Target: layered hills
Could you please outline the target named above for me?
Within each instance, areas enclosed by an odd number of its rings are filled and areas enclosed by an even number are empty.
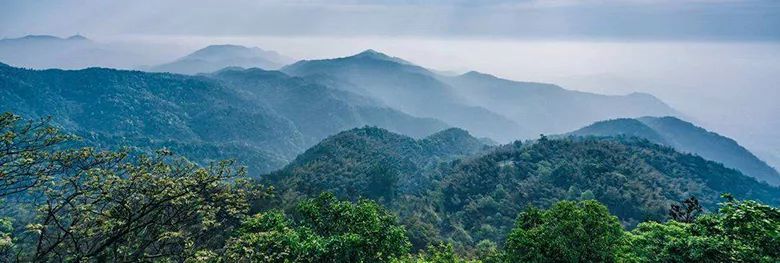
[[[714,209],[722,193],[731,193],[738,198],[754,199],[771,204],[780,204],[780,188],[768,185],[718,163],[634,137],[610,138],[585,138],[575,137],[552,139],[545,137],[524,143],[519,142],[491,147],[480,144],[478,140],[462,130],[450,129],[422,139],[415,139],[377,128],[367,127],[343,132],[328,138],[308,150],[280,171],[261,177],[263,183],[274,186],[278,193],[278,201],[284,204],[323,191],[333,192],[341,198],[356,200],[363,197],[377,200],[401,215],[417,246],[439,239],[472,246],[483,240],[501,241],[513,226],[516,215],[527,206],[546,207],[560,200],[595,199],[605,204],[627,227],[648,219],[661,220],[666,218],[670,204],[695,195],[707,209]]]

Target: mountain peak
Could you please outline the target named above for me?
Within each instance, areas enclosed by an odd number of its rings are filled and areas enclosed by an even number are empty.
[[[396,63],[412,65],[412,63],[397,57],[394,57],[381,52],[377,51],[373,49],[368,49],[363,51],[348,58],[364,58],[380,60],[387,61],[396,62]]]
[[[461,75],[462,77],[473,78],[487,78],[496,79],[497,77],[493,75],[476,71],[472,70]]]
[[[393,57],[391,57],[381,52],[377,51],[373,49],[367,49],[353,56],[354,57],[362,57],[381,58],[385,59]]]

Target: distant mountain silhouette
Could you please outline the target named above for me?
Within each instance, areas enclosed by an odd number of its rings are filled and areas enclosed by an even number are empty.
[[[506,116],[528,128],[533,133],[524,135],[524,137],[532,137],[541,134],[553,134],[567,132],[581,127],[596,121],[622,117],[661,116],[678,115],[676,111],[650,94],[635,93],[623,96],[610,96],[584,92],[568,90],[552,84],[513,81],[499,78],[491,75],[473,71],[454,77],[439,77],[445,82],[451,85],[461,97],[466,98],[472,104],[481,105],[490,110]]]
[[[332,81],[332,86],[374,98],[392,107],[416,116],[436,118],[456,127],[462,127],[478,136],[491,138],[501,141],[505,141],[517,138],[521,131],[521,126],[509,119],[477,105],[471,105],[465,104],[463,98],[459,97],[450,86],[438,80],[432,72],[403,60],[386,55],[373,50],[368,50],[352,56],[333,59],[300,61],[283,68],[282,71],[292,75],[314,78],[325,76]]]
[[[330,79],[332,86],[362,94],[382,101],[390,106],[414,115],[437,118],[457,127],[461,127],[477,135],[503,142],[521,138],[533,138],[541,133],[550,134],[567,132],[599,120],[622,117],[656,116],[677,115],[676,111],[651,95],[637,93],[624,96],[610,96],[567,90],[555,85],[512,81],[473,71],[459,76],[445,76],[415,65],[408,61],[372,50],[368,50],[352,56],[332,59],[300,61],[281,69],[291,75]]]
[[[178,73],[185,74],[210,73],[228,67],[240,67],[249,68],[256,67],[268,70],[271,69],[277,69],[284,65],[292,62],[293,60],[274,51],[269,51],[254,47],[247,47],[236,45],[211,45],[196,51],[175,61],[149,68],[148,71]]]
[[[66,69],[80,69],[90,67],[130,68],[127,66],[145,62],[143,57],[126,49],[107,45],[93,41],[82,35],[75,35],[64,38],[47,35],[29,35],[18,38],[8,38],[0,40],[0,61],[18,67],[41,69],[55,68]]]

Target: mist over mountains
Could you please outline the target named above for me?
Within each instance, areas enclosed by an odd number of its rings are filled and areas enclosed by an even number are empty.
[[[46,35],[29,35],[21,37],[0,39],[0,62],[19,67],[43,69],[51,68],[74,69],[93,67],[131,68],[146,63],[157,53],[153,51],[145,52],[136,48],[130,48],[119,45],[112,45],[94,41],[82,35],[75,35],[67,37],[61,37]]]
[[[658,116],[677,115],[675,111],[653,96],[645,94],[634,94],[626,96],[608,96],[567,90],[550,84],[515,82],[480,73],[471,72],[455,77],[440,75],[401,59],[389,56],[373,50],[368,50],[353,56],[323,60],[301,61],[283,68],[286,73],[299,76],[330,76],[347,84],[340,87],[373,97],[410,114],[440,119],[454,126],[464,128],[479,136],[488,137],[503,143],[520,138],[531,138],[543,133],[559,133],[572,130],[593,122],[618,116]]]
[[[597,0],[583,1],[561,0],[228,0],[224,1],[158,0],[0,0],[0,262],[374,262],[378,263],[725,262],[778,262],[780,253],[780,80],[780,0]]]
[[[140,68],[146,71],[181,73],[192,76],[95,69],[76,71],[32,71],[3,66],[6,73],[4,110],[10,110],[30,117],[55,116],[68,128],[95,137],[112,138],[107,145],[119,145],[139,140],[151,145],[187,145],[194,158],[204,161],[219,158],[219,151],[234,152],[241,147],[250,147],[253,155],[246,160],[264,160],[264,165],[250,164],[255,171],[266,172],[280,167],[317,142],[342,130],[369,125],[420,138],[450,127],[460,127],[486,140],[504,143],[521,139],[534,139],[540,134],[563,134],[602,120],[651,116],[675,116],[682,119],[682,114],[650,94],[634,93],[622,96],[599,94],[568,90],[553,84],[513,81],[474,71],[456,75],[430,70],[403,59],[372,50],[334,59],[304,60],[289,64],[292,59],[273,51],[234,45],[211,45],[168,63]],[[73,50],[72,55],[110,49],[114,54],[122,53],[79,36],[67,38],[29,36],[18,39],[8,39],[0,41],[0,58],[19,64],[40,68],[52,61],[19,60],[36,49]],[[724,163],[762,180],[775,183],[776,171],[732,141],[723,154],[702,154],[706,158]],[[90,94],[113,98],[108,101],[132,102],[149,101],[123,110],[112,109],[114,116],[93,114],[108,110],[88,104],[87,96],[72,98],[64,87],[88,87],[95,84],[104,86]],[[159,134],[165,128],[139,128],[129,124],[142,122],[140,118],[156,115],[159,107],[184,111],[159,117],[161,127],[173,127],[169,135]],[[677,144],[645,134],[631,134],[684,151],[701,154],[701,150],[680,146],[696,144],[699,134],[683,139]],[[256,132],[244,135],[219,132],[243,118],[251,119]],[[212,105],[195,105],[180,100],[179,96],[193,96],[190,85],[201,86],[202,98],[219,99]],[[65,59],[75,64],[58,66],[69,68],[98,63],[91,57],[84,56]],[[106,118],[103,129],[84,119],[80,112],[93,112],[92,118]],[[42,107],[43,101],[30,100],[36,97],[54,105],[72,105],[64,109]],[[607,135],[603,133],[587,133],[588,128],[572,133],[579,135]],[[168,85],[181,86],[180,90],[155,91]],[[38,89],[42,86],[50,89],[36,94],[25,87]],[[222,116],[218,119],[204,120],[199,116]],[[93,58],[109,60],[114,58],[104,54]],[[151,86],[133,85],[138,79]],[[126,86],[139,90],[126,94]],[[144,93],[163,97],[151,99]],[[619,135],[625,132],[614,131],[608,135]],[[116,123],[120,119],[125,119],[126,124]],[[220,134],[220,139],[207,134]],[[97,107],[86,111],[81,107]],[[156,112],[146,116],[140,112]],[[730,154],[743,157],[722,157]],[[730,160],[745,159],[736,163]],[[91,79],[78,81],[79,77]]]
[[[236,45],[211,45],[169,63],[150,67],[146,70],[158,72],[165,72],[185,74],[210,73],[228,67],[260,68],[270,70],[277,69],[285,65],[293,62],[293,59],[284,56],[274,51],[268,51],[255,47],[250,48]]]
[[[606,95],[569,90],[554,84],[514,81],[475,71],[457,74],[428,69],[404,59],[372,50],[333,59],[304,60],[284,65],[289,59],[273,51],[234,45],[207,46],[166,64],[129,70],[98,67],[79,69],[29,69],[0,63],[0,109],[31,120],[51,118],[52,124],[82,139],[62,146],[117,150],[133,155],[168,150],[204,166],[229,158],[248,170],[251,187],[271,186],[272,196],[239,203],[260,214],[272,211],[289,211],[322,192],[349,202],[375,202],[397,217],[414,252],[444,241],[466,251],[477,251],[485,244],[501,244],[516,226],[516,216],[530,207],[552,207],[564,200],[601,203],[619,228],[642,228],[642,222],[669,220],[669,206],[694,195],[704,211],[716,210],[722,193],[771,205],[780,204],[780,174],[734,140],[689,123],[682,114],[651,94]],[[32,37],[17,41],[43,41],[48,48],[90,41],[79,37],[61,38]],[[105,55],[72,60],[86,63],[119,57]],[[44,68],[53,61],[11,60]],[[17,52],[30,52],[27,46],[19,45]]]

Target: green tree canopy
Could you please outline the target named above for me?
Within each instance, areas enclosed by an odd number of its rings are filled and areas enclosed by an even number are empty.
[[[18,116],[6,112],[0,115],[0,198],[26,191],[45,182],[53,176],[57,169],[57,164],[48,159],[55,146],[73,137],[62,133],[56,128],[50,125],[48,119],[36,121],[24,121]]]
[[[226,238],[222,233],[228,232],[247,214],[250,198],[257,197],[259,186],[251,185],[244,178],[244,169],[229,161],[218,162],[204,167],[175,156],[165,149],[155,154],[132,154],[126,151],[98,151],[88,147],[76,148],[64,142],[74,137],[60,133],[45,120],[26,122],[11,114],[2,114],[0,118],[0,128],[2,139],[0,143],[0,196],[5,203],[0,212],[7,218],[0,218],[0,251],[5,261],[55,261],[60,262],[98,261],[133,262],[154,260],[181,261],[193,257],[198,251],[221,249]]]
[[[629,240],[626,244],[623,255],[627,261],[632,262],[775,262],[780,256],[780,209],[761,204],[754,201],[736,201],[728,195],[727,202],[721,203],[718,213],[702,215],[689,223],[684,222],[670,221],[666,223],[648,222],[641,224],[629,234]]]
[[[616,253],[624,237],[624,232],[616,217],[610,214],[604,205],[591,200],[577,202],[567,201],[558,202],[549,209],[543,210],[531,207],[520,214],[515,226],[506,241],[506,258],[510,262],[616,262]]]
[[[235,237],[228,242],[224,260],[230,262],[364,262],[388,262],[409,252],[410,244],[403,227],[398,224],[396,218],[373,201],[361,200],[356,203],[337,200],[333,194],[323,193],[319,197],[300,202],[294,215],[288,217],[279,211],[271,211],[258,214],[245,221]]]

